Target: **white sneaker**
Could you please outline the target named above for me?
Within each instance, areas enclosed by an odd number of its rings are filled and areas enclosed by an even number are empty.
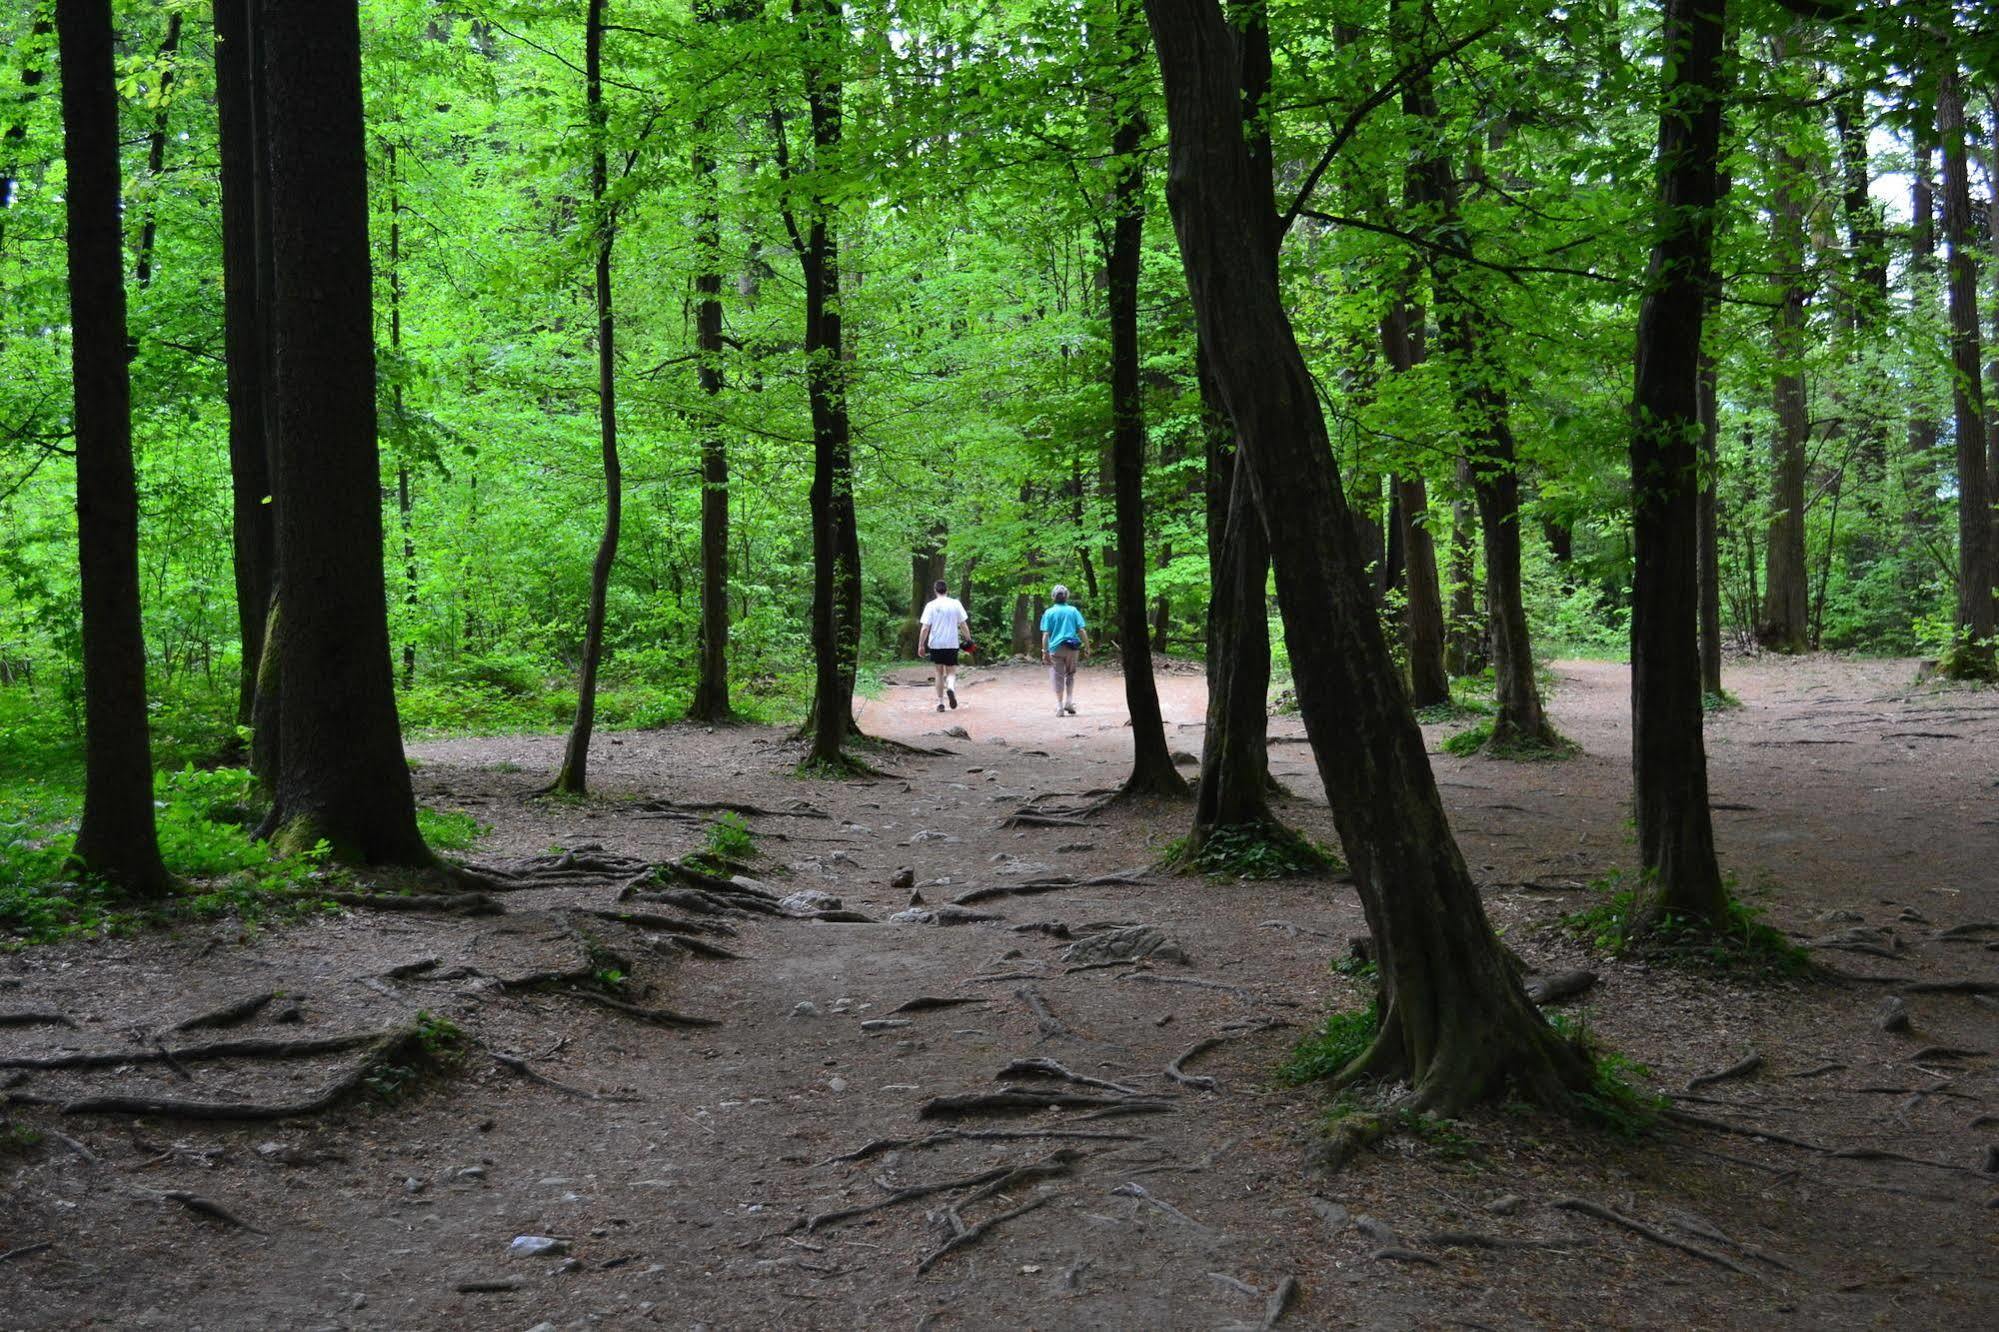
[[[1075,715],[1077,711],[1075,706],[1072,702],[1063,704],[1062,712],[1071,715]]]
[[[942,713],[946,711],[946,706],[941,702],[936,705],[936,710],[938,713]]]
[[[1059,718],[1063,717],[1065,710],[1059,703],[1054,714]]]

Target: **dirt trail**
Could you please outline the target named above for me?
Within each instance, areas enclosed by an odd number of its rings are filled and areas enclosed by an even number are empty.
[[[937,715],[923,669],[902,670],[860,716],[871,733],[950,752],[885,758],[897,776],[870,784],[799,781],[779,732],[689,727],[601,737],[595,799],[578,805],[527,798],[558,759],[559,737],[510,737],[413,745],[421,798],[492,824],[482,861],[584,846],[660,861],[703,844],[700,817],[635,801],[746,801],[761,807],[759,877],[779,894],[823,890],[872,923],[729,915],[731,960],[683,955],[657,935],[583,913],[618,906],[609,877],[504,896],[505,915],[469,919],[360,912],[242,939],[226,930],[44,949],[0,959],[0,1013],[58,1009],[77,1027],[0,1027],[0,1053],[139,1049],[164,1023],[255,991],[284,995],[241,1026],[186,1037],[316,1036],[394,1025],[421,1010],[453,1019],[479,1042],[451,1075],[314,1117],[242,1126],[15,1108],[23,1122],[70,1136],[0,1160],[0,1323],[31,1327],[1257,1327],[1285,1278],[1297,1286],[1279,1327],[1988,1326],[1999,1320],[1998,1176],[1980,1172],[1999,1131],[1994,1058],[1999,1032],[1987,995],[1910,993],[1908,1031],[1875,1025],[1894,984],[1755,985],[1597,959],[1551,924],[1629,857],[1626,671],[1614,665],[1561,665],[1552,713],[1585,752],[1571,762],[1524,766],[1432,755],[1454,822],[1495,921],[1538,969],[1591,966],[1603,979],[1569,1011],[1673,1091],[1755,1049],[1761,1070],[1702,1088],[1681,1107],[1858,1156],[1697,1129],[1627,1144],[1501,1110],[1388,1146],[1332,1179],[1304,1168],[1325,1094],[1276,1086],[1270,1073],[1303,1028],[1362,993],[1327,965],[1363,927],[1352,892],[1328,881],[1237,886],[1161,876],[1147,868],[1184,825],[1184,807],[1126,809],[1083,828],[1004,829],[1002,818],[1032,797],[1112,785],[1129,759],[1118,678],[1086,671],[1075,717],[1058,719],[1039,670],[966,671],[958,711]],[[1814,660],[1730,670],[1745,707],[1709,723],[1718,838],[1745,896],[1805,938],[1858,929],[1882,953],[1822,952],[1851,974],[1999,982],[1998,930],[1946,931],[1999,919],[1999,694],[1912,690],[1913,664]],[[353,1063],[338,1056],[30,1071],[14,1090],[50,1100],[107,1092],[297,1100]],[[559,992],[507,989],[505,978],[585,964],[576,929],[631,958],[630,1001],[718,1019],[709,1029],[665,1029]],[[888,884],[906,866],[930,912],[971,891],[1137,870],[1136,881],[975,897],[962,923],[889,922],[911,899]],[[1104,923],[1151,925],[1186,956],[1079,970]],[[1090,1098],[1065,1109],[922,1116],[932,1098],[992,1093],[1005,1084]],[[1305,745],[1278,742],[1272,762],[1298,795],[1286,816],[1333,839]],[[1160,681],[1172,749],[1199,751],[1202,680],[1170,673]],[[966,1183],[808,1230],[807,1218],[954,1179]],[[1574,1197],[1617,1210],[1683,1249],[1558,1203]],[[180,1190],[211,1200],[265,1233],[238,1229],[166,1196]],[[953,1128],[967,1134],[830,1162],[879,1138],[917,1140]],[[560,1252],[508,1257],[520,1235],[552,1236]],[[563,1091],[499,1065],[484,1048],[517,1057]],[[1008,1066],[1051,1059],[1085,1084]],[[970,1002],[894,1012],[925,996]],[[1028,1130],[1102,1136],[995,1138]]]

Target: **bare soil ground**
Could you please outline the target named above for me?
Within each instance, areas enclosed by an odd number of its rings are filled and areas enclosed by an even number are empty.
[[[1038,670],[967,671],[960,710],[939,717],[921,669],[907,669],[861,716],[871,733],[950,751],[883,758],[896,775],[870,784],[799,780],[781,733],[692,727],[601,736],[590,802],[529,798],[559,758],[554,737],[467,740],[414,745],[421,798],[492,824],[480,862],[587,846],[657,862],[703,845],[706,811],[640,808],[644,801],[743,801],[760,807],[758,878],[779,895],[819,888],[868,921],[677,913],[735,931],[701,937],[741,957],[687,955],[665,934],[587,914],[626,906],[609,871],[504,896],[504,914],[468,917],[362,911],[254,934],[218,930],[39,949],[0,958],[0,1018],[56,1012],[76,1025],[0,1025],[0,1054],[13,1058],[391,1029],[422,1011],[452,1019],[470,1039],[456,1068],[408,1081],[392,1066],[328,1112],[233,1125],[162,1114],[63,1113],[69,1098],[114,1094],[295,1103],[332,1084],[361,1052],[9,1071],[14,1118],[48,1135],[0,1162],[0,1325],[27,1327],[381,1328],[1314,1327],[1988,1327],[1999,1325],[1999,1014],[1990,993],[1906,991],[1910,981],[1999,982],[1999,694],[1915,688],[1913,663],[1820,660],[1732,668],[1743,708],[1710,719],[1710,754],[1720,849],[1743,894],[1794,936],[1860,945],[1818,954],[1855,980],[1762,983],[1601,959],[1554,926],[1596,879],[1631,862],[1626,670],[1587,662],[1558,667],[1553,716],[1583,754],[1533,766],[1433,755],[1458,834],[1496,922],[1537,969],[1593,968],[1602,980],[1568,1009],[1606,1044],[1648,1065],[1681,1110],[1764,1131],[1763,1137],[1686,1125],[1634,1143],[1500,1108],[1425,1137],[1397,1137],[1335,1177],[1307,1165],[1328,1095],[1279,1086],[1271,1073],[1304,1029],[1365,996],[1330,964],[1363,929],[1356,897],[1333,880],[1241,885],[1167,876],[1150,867],[1187,818],[1182,807],[1119,808],[1082,827],[1003,827],[1029,798],[1114,785],[1130,752],[1117,677],[1086,670],[1076,718],[1057,719]],[[712,1018],[716,1027],[667,1028],[556,988],[510,985],[538,971],[610,966],[583,951],[593,937],[629,960],[624,1002]],[[1082,970],[1064,954],[1104,921],[1152,924],[1186,955]],[[1298,794],[1285,813],[1325,841],[1334,836],[1296,719],[1274,719],[1274,764]],[[928,910],[974,891],[1136,869],[1134,880],[974,898],[958,923],[889,920],[911,902],[890,880],[906,866]],[[1071,1107],[954,1113],[931,1102],[1006,1085],[1088,1097]],[[1173,673],[1160,680],[1173,748],[1199,751],[1203,682]],[[263,991],[281,996],[239,1024],[160,1036],[172,1022]],[[950,1180],[963,1184],[807,1227],[810,1217]],[[509,1256],[510,1241],[530,1234],[560,1241],[542,1256]],[[1683,1090],[1755,1051],[1754,1073]],[[1108,1087],[1006,1067],[1031,1058]],[[1906,1005],[1907,1030],[1876,1025],[1890,1000]],[[896,1011],[919,997],[966,1002]]]

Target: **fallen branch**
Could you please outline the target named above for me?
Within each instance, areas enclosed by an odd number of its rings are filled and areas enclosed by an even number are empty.
[[[1723,1255],[1675,1238],[1614,1210],[1587,1200],[1573,1197],[1558,1200],[1551,1205],[1557,1208],[1578,1212],[1621,1227],[1657,1244],[1689,1254],[1759,1281],[1764,1280],[1760,1275]]]

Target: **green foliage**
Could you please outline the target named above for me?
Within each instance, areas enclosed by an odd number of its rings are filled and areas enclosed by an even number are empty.
[[[1455,733],[1444,740],[1441,747],[1446,753],[1462,757],[1476,756],[1492,738],[1493,724],[1488,720]]]
[[[1278,1078],[1287,1084],[1298,1085],[1335,1078],[1368,1050],[1380,1032],[1379,1003],[1370,1003],[1366,1009],[1334,1012],[1318,1032],[1300,1041],[1277,1071]]]
[[[1161,862],[1219,879],[1264,880],[1319,874],[1342,869],[1342,862],[1332,850],[1290,828],[1274,823],[1223,826],[1209,830],[1196,852],[1191,837],[1179,839],[1167,847]]]
[[[1591,1062],[1592,1078],[1589,1088],[1576,1096],[1583,1118],[1615,1136],[1633,1140],[1648,1135],[1656,1128],[1662,1113],[1671,1106],[1669,1100],[1660,1093],[1648,1091],[1638,1085],[1640,1079],[1650,1080],[1656,1076],[1650,1068],[1616,1050],[1600,1045],[1588,1027],[1586,1017],[1556,1013],[1548,1014],[1549,1025],[1583,1052]]]
[[[1763,909],[1747,905],[1734,895],[1732,880],[1725,920],[1714,928],[1666,914],[1640,935],[1634,931],[1637,892],[1623,885],[1624,876],[1619,872],[1591,885],[1599,900],[1562,918],[1561,926],[1567,932],[1612,955],[1640,954],[1647,958],[1716,971],[1791,977],[1809,976],[1816,968],[1809,953],[1762,919]]]
[[[723,859],[746,860],[757,853],[755,838],[744,817],[732,811],[726,811],[709,826],[707,850],[710,855]]]
[[[29,1126],[10,1120],[0,1120],[0,1158],[27,1155],[42,1143],[44,1135]]]
[[[418,827],[428,845],[434,850],[463,850],[470,847],[491,830],[489,826],[481,823],[471,815],[462,811],[448,811],[419,806],[417,813]]]
[[[1740,699],[1728,690],[1724,689],[1718,692],[1704,692],[1702,698],[1703,712],[1710,714],[1728,711],[1739,710],[1743,705]]]
[[[449,1018],[433,1014],[425,1009],[416,1015],[415,1023],[418,1044],[428,1058],[439,1063],[453,1062],[463,1056],[468,1041],[462,1028]]]

